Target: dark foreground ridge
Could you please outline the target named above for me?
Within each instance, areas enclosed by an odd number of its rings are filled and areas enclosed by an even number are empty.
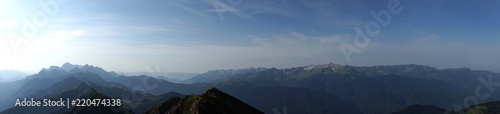
[[[164,113],[173,114],[262,114],[264,113],[251,106],[215,88],[208,89],[203,95],[189,95],[182,99],[178,97],[172,97],[164,102],[157,105],[145,114],[166,114]]]
[[[471,106],[465,109],[463,109],[458,112],[452,110],[448,110],[440,108],[435,106],[427,105],[414,105],[407,108],[401,111],[395,112],[390,114],[500,114],[500,101],[494,101],[496,102],[491,102],[474,105]]]

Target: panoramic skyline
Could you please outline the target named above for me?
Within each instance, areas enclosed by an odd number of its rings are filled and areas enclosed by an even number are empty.
[[[59,66],[66,62],[83,65],[88,64],[98,66],[108,70],[120,72],[136,72],[158,67],[160,72],[186,72],[201,73],[208,70],[255,67],[269,67],[286,68],[314,64],[335,63],[363,66],[410,64],[418,64],[441,68],[456,68],[467,67],[477,70],[488,70],[500,73],[500,52],[500,33],[495,32],[500,18],[500,0],[475,1],[463,0],[456,2],[449,0],[438,1],[428,0],[388,0],[380,1],[358,0],[207,0],[200,1],[190,0],[150,0],[146,1],[132,0],[108,0],[104,1],[90,0],[42,0],[35,2],[28,0],[0,0],[0,70],[9,69],[32,73],[37,72],[43,68],[55,65]],[[356,34],[355,27],[364,29],[367,23],[374,22],[381,24],[377,17],[371,11],[379,15],[382,10],[391,12],[390,19],[385,26],[380,26],[380,31],[365,45],[355,45]],[[341,45],[346,43],[360,50],[346,58]],[[391,7],[398,9],[397,14],[390,11]],[[384,15],[381,20],[388,20]]]

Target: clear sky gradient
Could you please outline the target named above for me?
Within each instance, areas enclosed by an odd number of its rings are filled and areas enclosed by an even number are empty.
[[[442,68],[454,68],[469,67],[473,69],[500,72],[500,31],[500,0],[395,0],[403,10],[399,14],[391,14],[391,20],[386,27],[381,27],[379,34],[375,37],[371,37],[371,42],[358,53],[352,54],[348,63],[339,45],[343,42],[353,46],[356,33],[354,27],[365,28],[366,23],[377,20],[369,12],[374,11],[387,10],[391,0],[58,0],[0,0],[0,69],[10,69],[33,73],[52,65],[61,65],[66,62],[96,65],[108,70],[123,72],[146,71],[151,67],[159,72],[191,72],[200,73],[208,70],[255,67],[271,67],[284,68],[314,64],[335,63],[362,66],[406,64],[419,64]]]

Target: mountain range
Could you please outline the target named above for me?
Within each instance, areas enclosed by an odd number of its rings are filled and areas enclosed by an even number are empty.
[[[193,77],[182,81],[181,83],[191,84],[199,82],[210,83],[211,83],[223,80],[233,76],[238,75],[256,72],[262,71],[266,69],[267,68],[260,67],[259,68],[255,68],[237,69],[219,70],[215,70],[209,71],[205,73],[197,75]]]
[[[216,113],[276,113],[285,112],[290,114],[315,113],[369,114],[378,113],[428,113],[448,111],[452,110],[466,112],[471,110],[492,113],[498,113],[497,106],[500,99],[500,92],[494,90],[500,80],[500,74],[487,71],[473,70],[466,68],[441,69],[420,65],[402,65],[361,67],[333,64],[310,65],[285,69],[269,68],[258,68],[219,70],[209,71],[177,83],[153,76],[140,75],[136,76],[124,76],[113,72],[109,72],[99,67],[90,65],[75,65],[66,62],[61,67],[53,66],[43,69],[38,73],[20,80],[1,84],[0,89],[0,98],[0,113],[31,113],[35,112],[52,113],[84,113],[95,110],[104,113],[118,109],[120,113]],[[108,98],[123,99],[124,105],[120,107],[84,107],[67,109],[42,107],[33,108],[23,107],[12,107],[16,99],[21,98],[62,98]],[[477,97],[476,92],[489,93],[489,97]],[[468,104],[464,103],[472,97],[479,98],[476,102]],[[470,105],[475,108],[466,108]]]
[[[137,76],[146,75],[152,77],[161,79],[176,83],[184,83],[185,80],[192,78],[195,76],[200,75],[197,73],[193,73],[175,72],[120,72],[122,73],[118,73],[118,74],[126,76]]]

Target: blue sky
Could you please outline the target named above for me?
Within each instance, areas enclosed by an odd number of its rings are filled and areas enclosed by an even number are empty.
[[[284,68],[314,64],[335,63],[362,66],[406,64],[419,64],[442,68],[469,67],[475,69],[500,72],[500,52],[500,33],[496,31],[500,24],[500,0],[471,1],[473,0],[265,0],[61,0],[0,0],[0,69],[11,69],[29,72],[37,72],[42,68],[67,62],[100,66],[106,69],[120,72],[145,71],[153,66],[159,72],[195,72],[199,73],[215,69],[258,67],[273,67]],[[370,38],[371,42],[363,48],[354,44],[355,34],[354,27],[364,28],[367,23],[376,20],[369,12],[387,10],[390,2],[398,2],[403,11],[391,15],[391,20],[386,27],[381,27],[378,35]],[[341,42],[355,46],[361,52],[352,54],[347,61],[341,48]],[[34,32],[22,33],[30,22],[38,31]],[[57,8],[45,4],[56,3]],[[10,37],[10,33],[22,37]],[[50,6],[48,11],[44,10],[45,6]]]

